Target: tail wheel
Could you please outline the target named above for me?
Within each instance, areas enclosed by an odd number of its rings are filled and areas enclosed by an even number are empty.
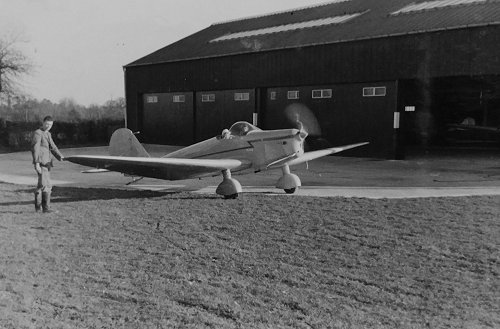
[[[295,193],[297,188],[291,188],[289,189],[284,189],[284,190],[287,194],[291,194]]]

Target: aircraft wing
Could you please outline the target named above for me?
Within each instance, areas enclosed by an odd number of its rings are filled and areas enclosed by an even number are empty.
[[[325,149],[316,151],[307,152],[295,159],[285,162],[290,166],[297,165],[306,162],[322,157],[332,154],[344,151],[350,149],[369,144],[367,141],[362,143],[352,144],[348,145],[330,148]]]
[[[91,167],[124,173],[134,176],[148,177],[169,180],[176,180],[203,177],[218,174],[221,170],[228,169],[243,169],[249,167],[250,163],[235,159],[196,159],[174,158],[136,157],[105,156],[77,155],[64,158],[66,160],[78,164]]]
[[[482,126],[469,125],[461,124],[449,124],[448,127],[453,128],[454,128],[457,130],[474,130],[485,131],[496,132],[500,132],[500,127]]]

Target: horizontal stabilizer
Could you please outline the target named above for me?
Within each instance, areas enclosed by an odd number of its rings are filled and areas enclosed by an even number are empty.
[[[87,173],[91,174],[100,173],[109,172],[109,170],[105,169],[90,169],[88,170],[82,171],[82,173]]]
[[[353,144],[342,146],[336,147],[315,151],[305,153],[301,156],[286,163],[290,166],[296,165],[316,159],[322,157],[354,148],[369,144],[367,141],[362,143]]]

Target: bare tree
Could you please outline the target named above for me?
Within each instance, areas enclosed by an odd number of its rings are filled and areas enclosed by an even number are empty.
[[[18,95],[21,91],[19,87],[19,78],[23,75],[31,73],[33,69],[33,65],[26,55],[22,51],[18,49],[18,45],[21,41],[20,36],[11,34],[11,35],[0,37],[0,96],[3,96],[9,99],[14,95]]]

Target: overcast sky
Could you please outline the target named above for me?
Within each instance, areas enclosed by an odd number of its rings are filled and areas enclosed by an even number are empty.
[[[72,98],[81,105],[101,104],[110,99],[124,96],[123,66],[143,56],[209,26],[213,23],[234,19],[318,4],[328,2],[323,0],[147,0],[0,0],[0,37],[10,34],[21,34],[24,41],[18,45],[36,66],[35,72],[23,80],[24,89],[27,93],[40,100],[44,98],[57,102],[63,98]]]

